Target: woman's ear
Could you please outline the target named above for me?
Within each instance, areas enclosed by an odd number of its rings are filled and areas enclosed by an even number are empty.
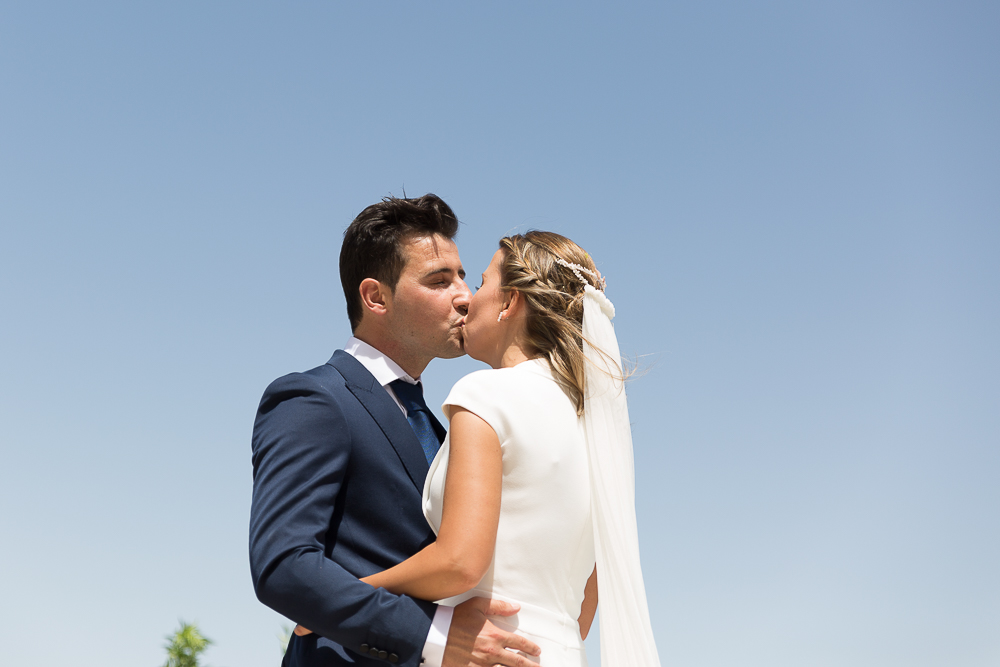
[[[387,302],[391,300],[391,294],[387,296],[385,287],[377,280],[370,278],[366,278],[361,283],[359,287],[359,291],[364,309],[376,315],[384,315],[387,311]]]
[[[523,308],[524,300],[518,291],[512,289],[507,294],[508,299],[506,304],[503,306],[503,310],[506,311],[506,320],[517,315],[518,315]]]

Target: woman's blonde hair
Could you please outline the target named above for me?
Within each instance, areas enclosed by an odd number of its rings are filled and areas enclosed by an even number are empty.
[[[504,252],[500,268],[500,284],[503,291],[517,291],[525,302],[527,343],[533,351],[547,359],[554,377],[573,401],[578,415],[584,411],[585,367],[582,332],[584,283],[574,273],[572,269],[557,262],[557,258],[569,263],[579,265],[596,273],[596,267],[589,254],[568,238],[552,232],[530,231],[526,233],[502,238],[499,245]],[[596,279],[591,282],[598,289],[604,288]]]

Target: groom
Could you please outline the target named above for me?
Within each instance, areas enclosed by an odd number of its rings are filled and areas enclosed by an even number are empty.
[[[454,238],[459,223],[446,202],[431,194],[415,199],[386,199],[363,210],[345,232],[340,258],[340,270],[353,336],[324,366],[279,378],[264,393],[255,420],[252,443],[254,485],[250,525],[250,564],[257,597],[265,604],[316,633],[291,637],[283,664],[288,667],[396,664],[412,667],[462,667],[470,665],[524,667],[534,663],[514,651],[536,654],[537,645],[492,625],[486,614],[508,616],[517,612],[516,605],[476,597],[452,609],[369,586],[358,579],[393,566],[434,541],[421,509],[423,481],[445,431],[423,401],[419,377],[432,358],[454,358],[463,355],[462,326],[470,295]]]

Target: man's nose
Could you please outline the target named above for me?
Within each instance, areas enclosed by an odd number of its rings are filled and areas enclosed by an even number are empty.
[[[464,280],[460,280],[459,290],[458,294],[453,302],[455,309],[463,315],[467,315],[468,308],[471,298],[471,292]]]

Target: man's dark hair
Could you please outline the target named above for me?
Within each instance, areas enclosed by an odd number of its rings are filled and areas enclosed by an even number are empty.
[[[359,288],[363,279],[374,278],[394,291],[405,265],[403,245],[413,238],[438,234],[453,240],[458,230],[458,220],[449,206],[438,196],[429,193],[419,198],[404,198],[386,197],[379,203],[368,206],[353,221],[345,231],[340,256],[340,274],[347,304],[347,309],[352,331],[356,330],[362,319],[363,309]]]

